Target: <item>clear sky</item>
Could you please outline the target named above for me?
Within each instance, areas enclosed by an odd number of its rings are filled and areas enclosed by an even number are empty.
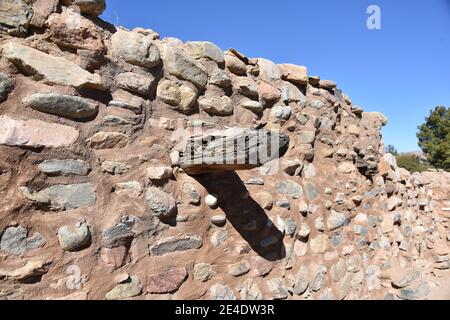
[[[111,23],[129,28],[140,27],[150,28],[165,36],[177,37],[184,41],[195,40],[209,40],[226,50],[232,46],[250,57],[263,57],[278,63],[291,63],[308,66],[310,75],[318,75],[322,78],[336,81],[341,89],[350,96],[353,102],[368,111],[382,111],[389,119],[389,123],[383,130],[385,144],[394,144],[400,152],[418,150],[416,135],[417,127],[436,105],[450,106],[450,0],[430,0],[426,1],[408,0],[323,0],[319,1],[303,0],[228,0],[224,1],[204,0],[172,0],[158,1],[136,0],[107,0],[107,9],[101,17]],[[381,30],[370,30],[366,27],[367,7],[373,3],[381,8]]]

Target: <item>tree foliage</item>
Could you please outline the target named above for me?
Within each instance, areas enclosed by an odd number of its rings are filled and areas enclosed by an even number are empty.
[[[407,169],[410,173],[426,171],[429,167],[421,162],[418,156],[412,154],[408,154],[404,153],[406,154],[400,154],[396,156],[397,164],[399,167]]]
[[[417,135],[419,141],[419,145],[426,155],[428,160],[434,167],[444,169],[448,171],[450,170],[450,107],[439,106],[430,111],[430,115],[426,118],[426,122],[420,126]]]
[[[397,150],[394,146],[390,144],[385,147],[385,152],[388,153],[392,154],[392,155],[396,156],[398,155],[398,151]]]

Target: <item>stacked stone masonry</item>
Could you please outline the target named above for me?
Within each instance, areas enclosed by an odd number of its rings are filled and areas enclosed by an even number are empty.
[[[224,51],[212,42],[161,38],[156,31],[140,28],[128,30],[108,24],[97,17],[106,9],[104,0],[1,0],[0,13],[0,299],[308,299],[407,299],[450,298],[449,283],[450,252],[449,213],[449,173],[440,172],[412,173],[398,167],[393,156],[385,153],[380,130],[388,121],[382,113],[365,112],[340,90],[336,83],[309,74],[306,67],[249,57],[235,49]],[[262,129],[281,133],[289,138],[288,150],[278,159],[246,170],[207,172],[191,175],[179,166],[182,138],[197,126],[221,130],[231,128]]]

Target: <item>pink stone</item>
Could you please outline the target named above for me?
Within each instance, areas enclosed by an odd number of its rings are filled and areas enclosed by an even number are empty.
[[[171,293],[179,289],[181,285],[187,278],[187,270],[183,267],[169,270],[161,273],[155,274],[148,276],[146,289],[148,293],[157,293],[161,294],[166,293]]]
[[[264,81],[259,81],[258,86],[258,92],[260,99],[264,104],[267,103],[273,103],[277,101],[281,98],[281,93],[279,89],[272,85]]]
[[[123,246],[118,246],[120,247],[108,248],[102,248],[101,251],[101,255],[100,255],[103,262],[109,267],[114,268],[118,268],[122,266],[126,263],[127,259],[127,248]]]
[[[46,147],[55,148],[69,146],[77,141],[79,134],[78,130],[68,126],[50,123],[34,119],[28,120],[18,120],[12,119],[6,116],[0,116],[0,145],[24,147]]]

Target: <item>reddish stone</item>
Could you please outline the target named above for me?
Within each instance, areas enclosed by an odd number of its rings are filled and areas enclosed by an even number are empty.
[[[264,81],[259,81],[258,86],[258,93],[261,101],[265,104],[269,103],[273,103],[277,101],[281,98],[281,93],[279,89],[272,85]]]
[[[128,250],[127,248],[123,246],[118,246],[120,247],[108,248],[102,248],[101,251],[101,258],[104,263],[109,267],[114,268],[118,268],[124,265],[127,261],[128,255],[127,256]]]
[[[161,273],[155,274],[148,276],[146,290],[149,293],[157,293],[161,294],[166,293],[171,293],[177,291],[181,285],[187,278],[187,270],[183,267],[169,270]]]

